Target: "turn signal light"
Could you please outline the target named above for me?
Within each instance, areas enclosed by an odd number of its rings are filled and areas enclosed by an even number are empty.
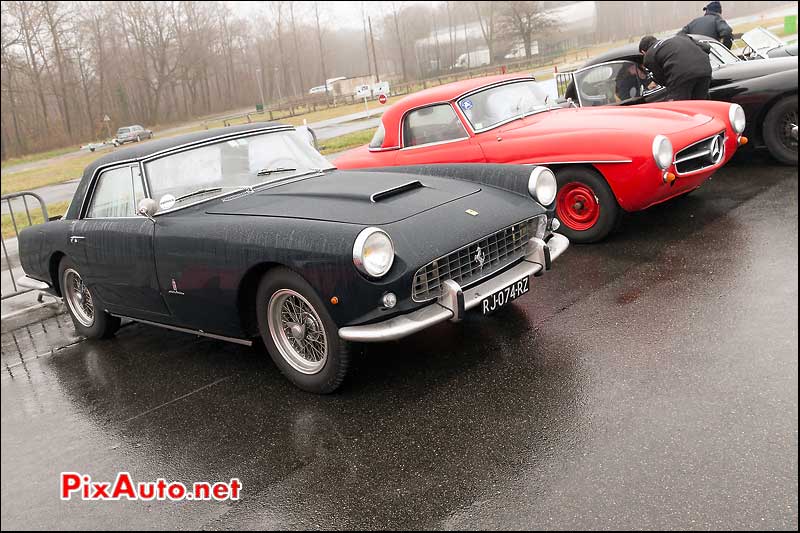
[[[666,183],[670,184],[674,182],[676,178],[676,174],[669,172],[665,172],[663,175],[663,181]]]
[[[744,136],[740,136],[739,140],[739,144],[743,146],[744,145],[748,143],[748,138]]]
[[[339,302],[339,300],[337,296],[333,296],[330,300],[332,305],[337,305]]]

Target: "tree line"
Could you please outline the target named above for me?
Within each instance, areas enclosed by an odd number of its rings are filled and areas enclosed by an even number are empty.
[[[153,127],[231,110],[254,107],[263,98],[266,104],[307,94],[309,87],[323,85],[328,77],[369,75],[396,82],[410,81],[450,71],[460,55],[480,49],[487,50],[491,62],[501,61],[512,45],[520,47],[527,58],[535,53],[534,46],[559,40],[558,23],[547,15],[549,9],[576,2],[509,1],[371,2],[350,2],[349,14],[360,6],[360,21],[341,24],[341,12],[334,2],[273,1],[253,3],[247,10],[224,1],[173,0],[159,1],[79,1],[3,0],[2,5],[2,41],[0,90],[2,159],[48,149],[69,146],[113,136],[117,127],[135,123]],[[700,2],[639,2],[634,10],[629,2],[597,2],[597,38],[611,38],[646,25],[641,10],[650,14],[648,21],[687,17],[687,9],[676,4],[700,5]],[[730,4],[764,4],[757,2],[725,2],[726,10]]]

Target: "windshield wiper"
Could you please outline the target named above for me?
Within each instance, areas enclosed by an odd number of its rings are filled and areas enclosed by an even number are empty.
[[[219,191],[222,190],[222,187],[212,187],[210,188],[202,188],[181,196],[175,199],[175,201],[179,201],[190,197],[206,193]]]
[[[278,167],[273,168],[268,168],[262,169],[258,171],[257,176],[262,176],[269,175],[275,173],[295,171],[297,170],[296,168]]]

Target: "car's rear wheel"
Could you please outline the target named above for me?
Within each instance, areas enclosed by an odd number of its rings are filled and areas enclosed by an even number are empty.
[[[136,140],[138,142],[142,141],[141,140],[141,136],[139,135],[137,135]]]
[[[340,386],[348,372],[351,356],[350,345],[338,337],[338,329],[318,295],[302,277],[285,268],[277,268],[265,273],[258,287],[256,309],[259,332],[270,355],[283,374],[299,388],[313,393],[324,394],[332,392]]]
[[[610,188],[604,178],[595,170],[583,167],[570,166],[559,169],[556,173],[559,188],[556,200],[556,216],[562,222],[560,232],[576,243],[589,243],[601,240],[614,230],[621,216],[621,210]]]
[[[787,165],[798,165],[798,142],[793,129],[797,127],[798,113],[798,104],[797,95],[792,95],[784,98],[777,102],[766,114],[763,125],[763,137],[766,145],[772,156],[780,162]]]
[[[104,311],[94,293],[85,285],[76,265],[68,258],[64,257],[59,266],[59,277],[62,296],[73,321],[77,332],[81,335],[91,338],[107,338],[113,335],[120,327],[120,319],[110,315]]]

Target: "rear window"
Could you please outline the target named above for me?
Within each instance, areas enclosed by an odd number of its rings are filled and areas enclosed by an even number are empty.
[[[130,132],[130,128],[120,128],[117,133],[120,134],[128,133]]]
[[[382,147],[384,141],[385,135],[385,130],[382,122],[381,122],[372,139],[369,144],[369,148],[377,149]]]

